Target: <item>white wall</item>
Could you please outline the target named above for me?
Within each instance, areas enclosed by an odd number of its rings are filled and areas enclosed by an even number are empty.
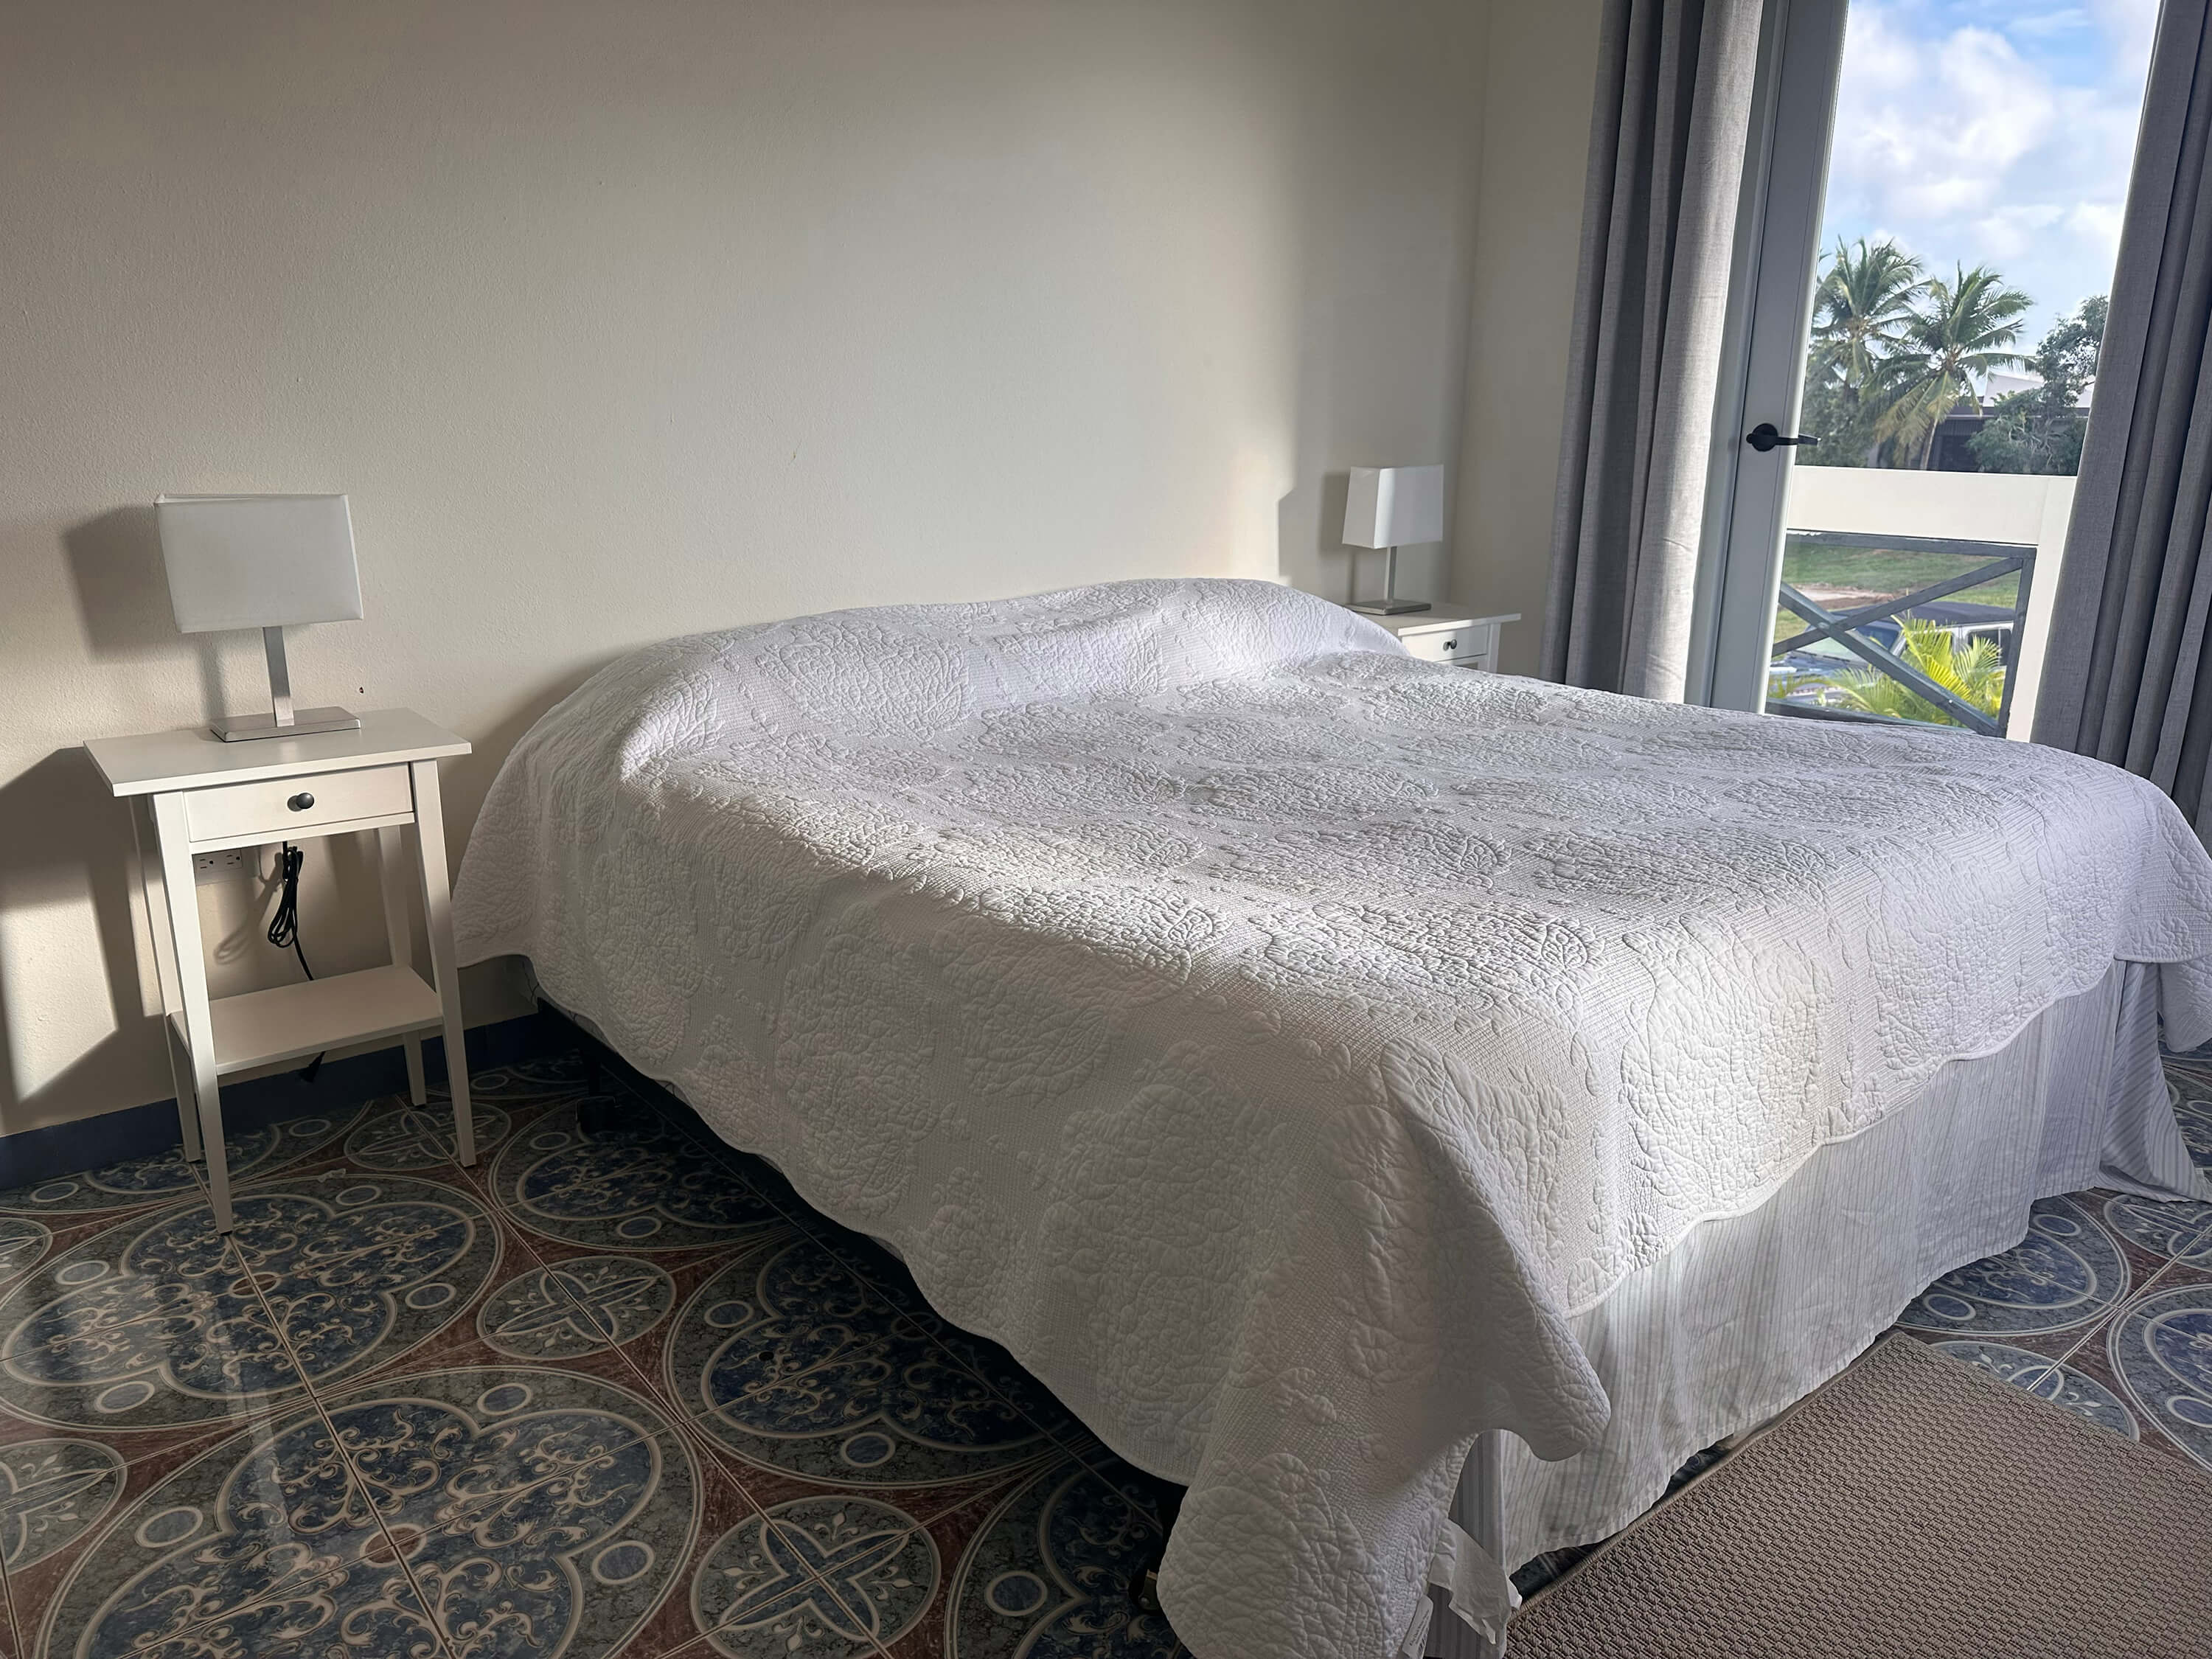
[[[1454,457],[1468,328],[1505,313],[1510,250],[1486,263],[1488,303],[1468,307],[1485,8],[1462,0],[971,0],[297,3],[94,2],[0,9],[0,1133],[156,1099],[171,1091],[128,887],[128,825],[76,747],[88,736],[186,725],[264,695],[252,638],[183,641],[167,617],[149,503],[161,489],[350,491],[369,619],[295,632],[293,684],[306,701],[415,706],[478,744],[447,776],[454,852],[504,750],[543,709],[625,647],[670,635],[842,605],[1002,594],[1144,574],[1274,572],[1333,595],[1345,584],[1324,477],[1352,464]],[[374,892],[354,851],[325,842],[311,854],[303,931],[319,971],[377,960]],[[225,988],[289,978],[237,890],[210,915],[233,939]]]
[[[1490,26],[1486,65],[1467,398],[1460,459],[1453,578],[1456,598],[1484,611],[1523,613],[1503,635],[1502,665],[1509,672],[1534,672],[1543,613],[1596,63],[1600,0],[1547,0],[1547,4],[1497,5]]]

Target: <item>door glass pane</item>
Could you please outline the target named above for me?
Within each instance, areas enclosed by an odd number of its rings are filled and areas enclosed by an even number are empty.
[[[1800,428],[1820,441],[1798,452],[1792,471],[1766,706],[1771,712],[1827,719],[1902,719],[2027,737],[2051,615],[2117,246],[2156,9],[2155,0],[2036,6],[2002,0],[1854,0],[1845,36]]]

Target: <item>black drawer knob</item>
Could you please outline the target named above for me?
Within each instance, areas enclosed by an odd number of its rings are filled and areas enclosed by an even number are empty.
[[[1458,642],[1455,637],[1448,639],[1443,643],[1443,649],[1448,652],[1456,651],[1458,647]]]
[[[295,811],[302,811],[312,808],[315,804],[315,796],[311,793],[303,791],[290,797],[287,803],[289,808]]]

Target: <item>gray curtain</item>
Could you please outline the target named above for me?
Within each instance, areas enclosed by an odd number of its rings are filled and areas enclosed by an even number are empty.
[[[1761,0],[1608,0],[1604,13],[1542,655],[1543,674],[1570,684],[1679,701],[1687,676],[1692,611],[1733,242],[1758,51]]]
[[[2208,831],[2207,760],[2212,750],[2212,659],[2204,650],[2212,599],[2212,544],[2208,544],[2208,506],[2212,497],[2212,180],[2207,174],[2208,141],[2212,141],[2212,33],[2206,0],[2166,0],[2156,40],[2110,307],[2033,732],[2036,740],[2099,757],[2149,778],[2172,794],[2203,835]]]

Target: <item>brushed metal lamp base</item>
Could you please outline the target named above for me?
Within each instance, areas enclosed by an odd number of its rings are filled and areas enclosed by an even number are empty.
[[[1386,550],[1385,594],[1382,599],[1351,603],[1347,608],[1356,612],[1374,616],[1392,616],[1426,611],[1432,608],[1430,602],[1394,598],[1396,558],[1396,549],[1394,545]]]
[[[225,743],[360,729],[360,719],[342,707],[324,707],[295,710],[292,703],[282,627],[267,627],[262,629],[273,704],[270,713],[245,715],[227,715],[211,724],[211,732]]]
[[[246,715],[227,715],[210,725],[213,734],[227,743],[263,738],[293,737],[361,728],[361,719],[341,707],[325,707],[295,710],[291,721],[279,725],[273,712]]]

